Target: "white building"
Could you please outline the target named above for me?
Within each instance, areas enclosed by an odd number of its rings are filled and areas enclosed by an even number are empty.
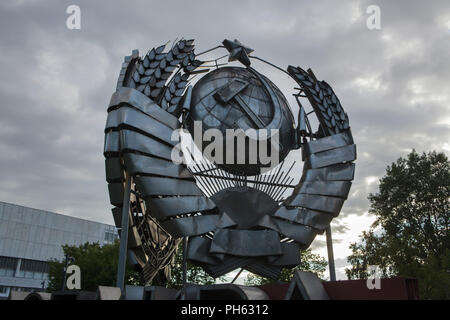
[[[46,262],[50,259],[56,259],[60,261],[64,259],[62,245],[78,245],[88,242],[92,243],[97,242],[101,245],[112,243],[117,237],[117,232],[115,226],[77,218],[50,212],[7,203],[0,201],[0,298],[7,297],[11,289],[22,291],[29,291],[46,287],[48,282],[48,266]]]

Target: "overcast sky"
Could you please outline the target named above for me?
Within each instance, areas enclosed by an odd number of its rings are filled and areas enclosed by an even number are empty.
[[[333,221],[337,266],[342,267],[349,252],[348,246],[374,219],[367,214],[368,207],[367,194],[377,190],[378,180],[384,173],[386,166],[415,148],[419,152],[435,150],[450,153],[450,1],[243,1],[77,1],[1,0],[0,5],[0,169],[0,200],[112,224],[102,151],[107,107],[124,57],[137,47],[143,55],[148,49],[179,37],[196,38],[196,52],[221,44],[222,39],[237,39],[255,50],[254,54],[285,68],[290,64],[313,69],[317,77],[330,83],[348,114],[358,152],[356,177],[350,195],[339,217]],[[76,3],[81,9],[81,30],[69,30],[66,26],[66,7]],[[381,30],[368,30],[366,7],[376,3],[381,9]],[[270,78],[283,89],[288,88],[289,81],[282,75],[274,73]],[[315,251],[325,255],[324,238],[319,236],[313,244]]]

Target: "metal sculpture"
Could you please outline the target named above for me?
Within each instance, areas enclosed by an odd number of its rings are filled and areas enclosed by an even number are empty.
[[[227,129],[240,129],[244,131],[251,129],[278,130],[277,151],[279,155],[279,161],[283,160],[292,148],[294,141],[294,119],[287,100],[278,88],[267,78],[252,68],[230,67],[222,67],[211,71],[196,83],[192,91],[191,106],[186,121],[187,127],[194,136],[194,121],[202,121],[202,130],[219,129],[225,138]],[[237,147],[233,140],[223,142],[223,155],[234,151],[234,158],[231,164],[222,163],[218,166],[234,174],[251,175],[258,175],[264,165],[257,158],[254,165],[249,162],[250,153],[249,136],[244,146],[245,154],[243,164],[239,164],[237,159],[238,153],[231,149]],[[204,151],[210,141],[203,141],[202,146]],[[267,149],[274,142],[267,138]]]
[[[132,260],[141,266],[147,281],[151,281],[158,270],[164,269],[169,274],[171,260],[181,237],[188,240],[185,254],[188,260],[201,266],[214,278],[240,267],[266,277],[277,278],[282,268],[294,267],[300,263],[300,249],[308,248],[316,235],[325,231],[333,218],[338,215],[349,192],[354,175],[356,151],[349,125],[348,117],[330,86],[326,82],[317,80],[312,71],[290,66],[286,71],[250,54],[254,52],[237,41],[224,40],[223,44],[196,55],[193,40],[182,40],[177,42],[165,52],[165,45],[151,50],[142,58],[136,50],[124,60],[115,92],[111,99],[105,131],[106,178],[116,226],[129,231],[128,247]],[[204,127],[225,130],[229,128],[278,129],[280,133],[278,143],[281,161],[291,150],[302,147],[303,173],[298,183],[293,185],[292,165],[287,165],[283,162],[267,174],[259,174],[262,163],[221,164],[205,159],[186,165],[172,162],[173,152],[183,153],[179,143],[172,140],[173,131],[185,127],[193,134],[194,121],[201,121]],[[250,66],[253,59],[266,63],[289,75],[299,86],[294,94],[299,110],[296,128],[287,99],[271,81]],[[199,60],[201,55],[224,49],[228,51],[226,55],[205,61]],[[231,67],[220,61],[224,58],[242,63],[244,67]],[[318,131],[313,131],[309,119],[314,113],[319,123]],[[300,101],[307,98],[313,110],[307,112]],[[203,73],[207,74],[193,85],[192,79]],[[185,152],[184,156],[193,158],[192,154]],[[288,189],[293,191],[284,199]]]

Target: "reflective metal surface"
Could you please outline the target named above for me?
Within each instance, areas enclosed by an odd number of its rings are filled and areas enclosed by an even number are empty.
[[[201,121],[203,131],[214,128],[220,130],[225,138],[227,129],[263,129],[267,130],[274,129],[279,130],[279,161],[283,160],[291,149],[293,142],[293,129],[294,119],[287,100],[278,88],[269,80],[252,69],[236,67],[222,67],[210,72],[197,82],[193,87],[190,111],[187,120],[187,127],[193,136],[195,128],[194,121]],[[250,164],[250,159],[248,142],[246,142],[245,164],[237,164],[237,153],[233,164],[219,164],[220,167],[232,172],[248,175],[260,174],[262,165],[259,159],[256,164]],[[230,144],[235,142],[224,139],[223,144],[223,154],[234,152],[234,147]],[[205,149],[210,142],[205,142],[200,147]]]
[[[148,283],[162,269],[168,277],[171,262],[180,238],[189,237],[186,253],[188,261],[201,266],[214,278],[240,267],[266,277],[278,278],[282,268],[290,268],[300,264],[300,249],[307,249],[316,236],[328,228],[332,219],[338,215],[349,193],[355,170],[356,148],[349,125],[348,117],[330,85],[317,79],[312,71],[290,66],[285,70],[251,54],[253,50],[236,41],[225,40],[222,45],[204,52],[209,53],[217,49],[227,49],[229,60],[241,62],[244,67],[227,67],[221,58],[202,62],[195,53],[193,40],[182,39],[166,49],[166,45],[151,49],[143,58],[137,50],[125,58],[119,76],[116,92],[112,95],[106,120],[104,149],[106,178],[116,227],[121,228],[122,208],[128,204],[129,237],[128,244],[130,260],[139,265]],[[201,161],[190,165],[172,163],[172,151],[180,153],[179,141],[171,140],[174,130],[187,126],[192,133],[194,120],[202,121],[203,129],[213,128],[224,132],[229,128],[280,129],[280,161],[293,149],[302,147],[303,172],[298,184],[294,186],[294,163],[285,167],[283,163],[268,175],[259,175],[261,165],[224,165]],[[257,59],[291,76],[298,84],[294,96],[299,108],[298,125],[295,129],[291,108],[284,95],[270,80],[250,66],[252,59]],[[132,178],[130,199],[124,198],[125,172]],[[307,98],[313,110],[307,112],[300,99]],[[316,131],[312,126],[310,119],[314,115],[320,124]],[[195,83],[191,82],[194,76],[208,73]],[[284,200],[288,188],[292,193]]]

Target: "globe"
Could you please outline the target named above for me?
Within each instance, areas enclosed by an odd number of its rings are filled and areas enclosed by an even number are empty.
[[[267,163],[268,156],[281,162],[292,148],[294,140],[294,119],[287,100],[278,88],[266,77],[253,69],[227,66],[213,70],[200,79],[193,87],[190,111],[186,120],[188,130],[194,136],[200,122],[203,135],[209,129],[219,130],[223,138],[222,161],[217,161],[218,157],[213,153],[207,157],[221,168],[233,174],[250,176],[260,174],[263,167],[267,170],[277,161]],[[266,131],[269,139],[265,139],[264,136],[246,135],[245,140],[245,155],[243,155],[237,138],[229,139],[226,134],[228,129],[236,130],[240,129],[244,132],[252,132],[247,129]],[[204,151],[213,140],[209,141],[194,139],[198,147]],[[269,138],[272,131],[278,133],[276,137]],[[252,140],[258,142],[251,145]],[[251,149],[255,144],[257,149]]]

